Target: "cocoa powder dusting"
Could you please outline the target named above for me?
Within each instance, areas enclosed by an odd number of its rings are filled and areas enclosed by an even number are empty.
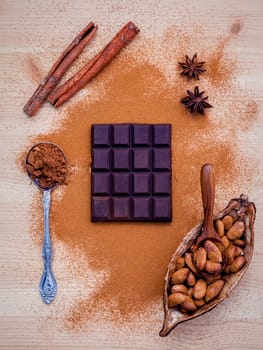
[[[99,98],[87,96],[76,102],[70,101],[62,126],[56,131],[47,135],[41,135],[38,139],[47,139],[59,145],[67,155],[68,162],[75,165],[76,169],[62,197],[52,209],[52,228],[57,240],[63,242],[71,253],[71,259],[78,259],[77,253],[80,249],[91,269],[107,272],[105,277],[98,283],[99,287],[95,293],[85,299],[75,300],[73,306],[66,310],[65,325],[69,328],[79,327],[95,315],[108,311],[112,322],[128,322],[133,320],[135,316],[141,314],[154,302],[161,304],[164,273],[172,254],[187,232],[202,219],[202,209],[199,176],[201,166],[206,162],[213,164],[217,180],[216,211],[223,208],[229,200],[247,189],[246,175],[252,170],[248,166],[244,167],[237,166],[240,162],[240,155],[236,149],[233,129],[239,129],[241,115],[236,115],[234,120],[229,113],[229,105],[224,103],[224,94],[232,83],[232,60],[226,61],[223,56],[225,44],[221,43],[214,52],[202,53],[202,59],[207,61],[206,77],[212,83],[211,88],[207,88],[211,103],[217,107],[208,112],[206,116],[193,116],[179,103],[183,93],[180,74],[175,72],[174,83],[168,83],[164,72],[144,58],[135,60],[136,54],[124,54],[119,56],[95,79],[88,85],[91,92],[96,86],[96,94]],[[169,223],[92,223],[90,215],[90,132],[92,123],[172,123],[172,179],[173,221]],[[220,87],[220,95],[212,94],[216,87]],[[151,47],[144,46],[142,51],[151,53]],[[174,57],[175,67],[179,57]],[[176,44],[180,46],[179,37]]]

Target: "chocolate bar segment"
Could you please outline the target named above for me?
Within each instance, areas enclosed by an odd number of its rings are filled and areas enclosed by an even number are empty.
[[[100,124],[102,125],[97,125],[96,128],[93,129],[92,138],[92,142],[93,146],[104,147],[104,146],[109,147],[110,145],[110,125],[106,124],[107,125]]]
[[[170,146],[171,138],[171,130],[170,125],[162,124],[158,125],[153,125],[153,145],[156,146],[164,146],[168,147]]]
[[[162,222],[171,221],[171,126],[168,124],[96,124],[92,126],[92,136],[91,134],[92,145],[91,210],[91,218],[93,222],[116,221],[157,221]]]
[[[124,125],[120,124],[122,125],[113,125],[113,146],[118,146],[129,147],[130,143],[130,126],[128,125]]]

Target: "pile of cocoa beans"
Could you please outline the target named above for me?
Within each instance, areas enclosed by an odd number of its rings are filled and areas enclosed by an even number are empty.
[[[181,256],[176,257],[174,263],[174,268],[170,273],[170,277],[168,295],[168,308],[177,308],[180,312],[192,313],[199,308],[203,306],[219,296],[226,282],[224,277],[232,273],[237,273],[246,263],[244,249],[246,245],[244,217],[238,215],[237,210],[232,210],[230,213],[219,220],[214,221],[214,225],[222,241],[223,245],[211,240],[205,240],[204,245],[196,249],[195,241],[188,251]]]

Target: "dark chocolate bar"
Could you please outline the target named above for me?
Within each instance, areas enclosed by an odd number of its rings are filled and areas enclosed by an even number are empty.
[[[92,170],[91,193],[92,198],[91,205],[91,218],[93,222],[114,221],[171,221],[171,126],[168,124],[96,124],[92,126]]]

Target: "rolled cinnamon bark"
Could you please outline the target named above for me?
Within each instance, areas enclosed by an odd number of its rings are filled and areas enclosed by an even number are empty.
[[[82,88],[104,68],[121,50],[125,46],[130,43],[139,32],[139,29],[135,26],[133,22],[128,22],[116,35],[108,45],[102,50],[89,62],[80,70],[73,76],[49,95],[48,100],[54,107],[58,107],[65,102]]]
[[[42,81],[36,90],[23,109],[26,114],[30,116],[34,116],[48,96],[53,90],[69,67],[75,60],[94,36],[98,28],[93,22],[90,22],[76,37],[64,51],[55,63],[50,70],[48,74]]]

